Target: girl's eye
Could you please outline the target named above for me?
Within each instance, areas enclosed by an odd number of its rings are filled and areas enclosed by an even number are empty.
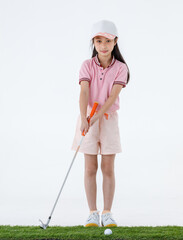
[[[101,42],[99,39],[97,42]],[[110,40],[107,40],[107,42],[110,42]]]

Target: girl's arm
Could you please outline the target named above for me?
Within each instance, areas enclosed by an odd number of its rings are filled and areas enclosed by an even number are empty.
[[[87,81],[81,81],[80,85],[81,85],[80,95],[79,102],[80,108],[80,112],[81,118],[87,118],[87,108],[89,96],[89,82]]]
[[[120,92],[123,87],[123,85],[118,84],[114,84],[112,89],[110,95],[103,106],[101,108],[96,115],[98,115],[98,118],[100,118],[113,104],[118,96]]]

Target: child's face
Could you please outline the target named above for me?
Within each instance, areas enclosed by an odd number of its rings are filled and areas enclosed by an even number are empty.
[[[94,39],[94,45],[96,50],[99,54],[104,55],[104,54],[107,55],[112,52],[113,49],[117,42],[117,38],[116,40],[112,39],[109,39],[105,37],[101,36],[96,36]],[[107,52],[104,52],[105,51]]]

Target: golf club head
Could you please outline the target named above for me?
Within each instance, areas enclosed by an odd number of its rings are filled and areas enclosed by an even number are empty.
[[[47,228],[47,225],[45,224],[39,219],[40,223],[41,221],[40,228],[45,229]]]

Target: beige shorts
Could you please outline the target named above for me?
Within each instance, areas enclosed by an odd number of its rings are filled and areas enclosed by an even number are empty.
[[[116,110],[115,112],[108,114],[108,120],[105,115],[100,119],[99,119],[90,127],[88,132],[86,133],[79,149],[79,152],[95,155],[99,154],[101,155],[110,154],[114,154],[122,152],[119,129],[118,124],[118,114]],[[77,121],[74,139],[73,138],[73,143],[71,149],[76,151],[82,137],[80,129],[81,123],[81,118],[80,113],[77,120]],[[87,111],[87,116],[89,116],[90,112],[88,108]]]

